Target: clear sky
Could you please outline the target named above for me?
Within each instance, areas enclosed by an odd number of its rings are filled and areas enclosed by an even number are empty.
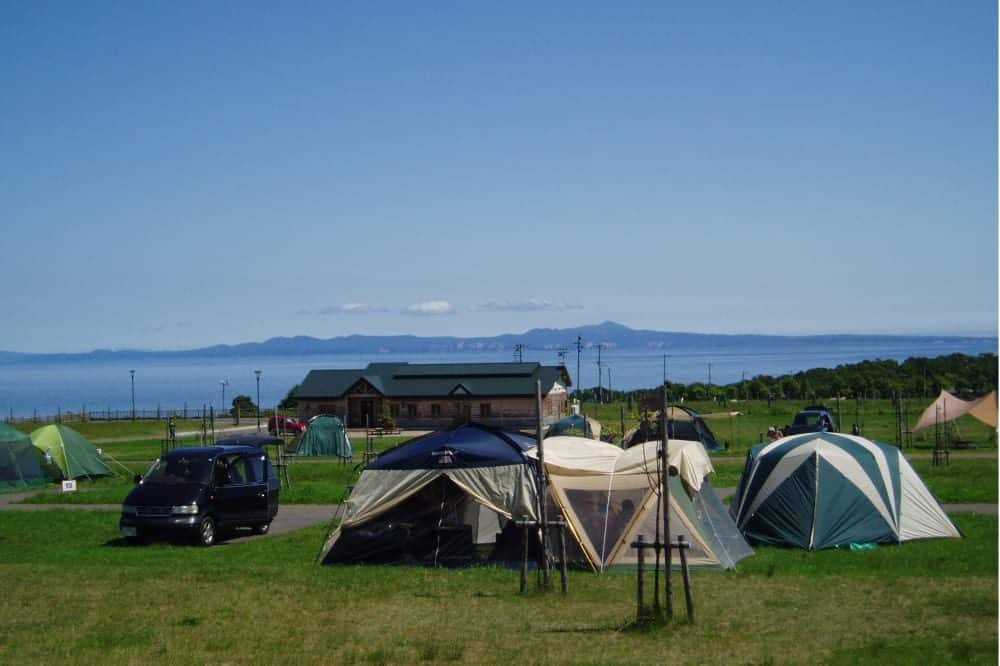
[[[997,335],[997,5],[993,1],[640,3],[579,2],[54,3],[0,2],[0,278],[6,322],[0,330],[0,350],[83,351],[95,348],[182,348],[300,334],[327,337],[346,334],[486,335],[614,320],[636,328],[718,333],[869,333]]]

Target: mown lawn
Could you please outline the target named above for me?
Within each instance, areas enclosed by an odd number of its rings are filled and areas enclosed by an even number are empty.
[[[370,566],[320,567],[313,563],[325,530],[320,526],[285,535],[202,549],[168,544],[123,548],[117,539],[116,512],[54,510],[38,513],[0,512],[0,576],[6,589],[0,599],[0,663],[362,663],[653,663],[704,664],[826,663],[997,663],[997,518],[992,516],[956,516],[967,539],[918,542],[861,552],[829,551],[809,554],[796,550],[762,548],[733,572],[693,572],[698,623],[685,623],[680,580],[675,580],[679,622],[670,628],[636,631],[624,629],[634,616],[634,574],[571,573],[569,594],[517,594],[517,572],[497,569],[443,570]]]

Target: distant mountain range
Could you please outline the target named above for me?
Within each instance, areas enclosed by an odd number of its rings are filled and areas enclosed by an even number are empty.
[[[128,350],[96,350],[84,353],[35,354],[0,351],[0,363],[45,359],[60,360],[200,357],[207,358],[349,354],[409,354],[511,351],[518,343],[530,350],[574,350],[578,336],[585,348],[603,345],[609,349],[640,349],[662,351],[689,349],[734,350],[776,348],[787,350],[827,342],[834,344],[849,341],[866,344],[885,345],[899,344],[908,345],[981,343],[992,341],[996,347],[997,337],[858,335],[787,336],[705,334],[638,330],[610,321],[599,324],[560,329],[548,328],[532,329],[520,334],[506,334],[490,337],[421,337],[410,335],[386,336],[353,335],[322,339],[307,336],[277,337],[261,342],[221,345],[178,351]]]

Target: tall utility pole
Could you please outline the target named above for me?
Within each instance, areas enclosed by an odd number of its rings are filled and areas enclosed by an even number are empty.
[[[712,376],[712,365],[713,365],[710,361],[708,364],[708,390],[709,396],[711,396]]]
[[[598,357],[597,363],[598,369],[598,403],[603,404],[602,383],[603,371],[601,353],[605,345],[602,342],[595,346],[597,347]]]
[[[612,369],[610,364],[607,369],[608,375],[608,381],[607,385],[608,391],[609,402],[613,401],[612,392],[611,373]]]
[[[523,362],[523,354],[524,344],[519,343],[514,346],[514,351],[515,357],[518,363]]]
[[[256,377],[257,400],[256,404],[257,420],[257,432],[259,433],[261,429],[260,410],[260,377],[262,371],[258,369],[259,370],[254,370]]]
[[[135,373],[135,369],[130,370],[131,380],[131,418],[134,422],[136,416],[135,401],[134,379]]]
[[[742,373],[741,392],[743,401],[747,399],[746,378],[746,370],[743,370]]]
[[[582,387],[582,382],[580,374],[580,365],[581,351],[583,347],[582,338],[579,334],[576,341],[577,359],[577,373],[576,375],[577,387],[574,393],[578,392]]]

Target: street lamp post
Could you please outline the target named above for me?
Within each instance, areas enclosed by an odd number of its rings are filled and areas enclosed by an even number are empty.
[[[261,370],[254,370],[256,377],[257,401],[256,403],[257,421],[257,432],[259,433],[261,429],[260,412],[260,382]]]
[[[131,382],[131,418],[134,422],[136,416],[135,405],[135,398],[134,381],[135,369],[130,370]]]
[[[222,393],[222,413],[226,412],[225,411],[225,394],[226,386],[229,384],[229,380],[221,380],[220,382]],[[220,415],[221,417],[221,412]]]

